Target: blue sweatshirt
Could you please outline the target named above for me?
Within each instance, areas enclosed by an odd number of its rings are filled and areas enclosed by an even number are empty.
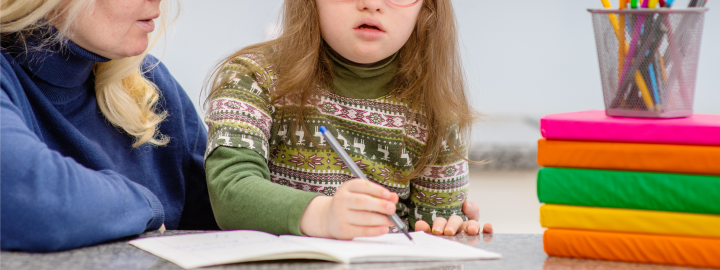
[[[169,145],[161,146],[144,145],[138,148],[132,148],[133,137],[108,122],[98,107],[94,87],[93,65],[97,62],[105,62],[109,60],[86,50],[71,42],[50,49],[25,51],[21,46],[8,46],[5,39],[2,48],[0,84],[1,91],[0,122],[0,241],[2,250],[54,251],[94,244],[157,229],[164,223],[167,229],[217,229],[209,201],[203,163],[207,132],[188,96],[161,62],[145,75],[155,83],[162,93],[157,109],[169,112],[166,120],[159,125],[159,133],[170,137]],[[155,65],[159,60],[149,55],[145,60],[145,66]],[[29,39],[30,49],[38,41]]]

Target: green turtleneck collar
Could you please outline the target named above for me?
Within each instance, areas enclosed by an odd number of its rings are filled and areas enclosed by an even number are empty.
[[[373,99],[381,97],[390,93],[393,89],[393,80],[398,64],[397,53],[394,54],[387,58],[382,60],[372,67],[359,67],[348,64],[342,61],[328,49],[327,53],[332,60],[333,82],[333,88],[331,92],[344,97],[360,99]]]

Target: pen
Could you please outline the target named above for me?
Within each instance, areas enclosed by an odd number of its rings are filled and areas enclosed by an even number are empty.
[[[328,142],[332,148],[340,157],[350,170],[357,178],[368,179],[347,153],[332,134],[324,126],[320,126],[319,130]],[[402,221],[396,213],[391,214],[393,215],[388,215],[388,217],[395,225],[398,229],[406,235],[408,239],[414,242],[411,236],[409,235],[407,226]]]

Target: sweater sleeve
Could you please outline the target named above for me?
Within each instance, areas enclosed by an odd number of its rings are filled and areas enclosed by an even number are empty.
[[[0,80],[2,88],[0,100],[0,160],[0,221],[2,225],[0,229],[1,246],[2,250],[13,249],[33,251],[52,251],[73,248],[102,242],[141,233],[147,230],[159,228],[164,219],[163,206],[155,195],[146,188],[133,182],[119,174],[108,170],[94,171],[47,147],[29,127],[23,116],[21,109],[15,105],[7,90],[18,85],[12,85],[12,80],[8,80],[7,67],[3,65],[3,75]]]
[[[303,191],[269,182],[269,170],[265,159],[257,153],[246,148],[217,147],[206,160],[206,171],[210,193],[210,198],[216,220],[221,228],[225,230],[241,229],[258,230],[276,234],[289,234],[302,235],[299,227],[300,219],[310,201],[321,194]]]
[[[414,229],[415,222],[419,220],[425,220],[431,227],[435,218],[440,217],[447,219],[452,215],[458,215],[464,220],[468,220],[462,211],[462,204],[467,198],[469,186],[468,162],[455,154],[455,152],[449,147],[445,147],[439,155],[438,161],[434,164],[426,165],[423,171],[415,178],[411,180],[411,190],[409,208],[409,219],[410,226]],[[459,140],[450,143],[455,143],[456,149],[459,153],[466,153],[466,146]],[[450,138],[456,137],[455,133],[451,133]]]
[[[225,82],[212,95],[205,121],[209,128],[205,165],[211,204],[219,227],[223,229],[249,229],[260,230],[276,234],[301,234],[299,227],[300,218],[308,204],[318,194],[294,189],[271,182],[267,159],[270,151],[268,142],[273,122],[272,113],[274,108],[270,102],[270,91],[275,82],[273,68],[263,63],[263,59],[258,55],[240,55],[222,69],[219,82]]]

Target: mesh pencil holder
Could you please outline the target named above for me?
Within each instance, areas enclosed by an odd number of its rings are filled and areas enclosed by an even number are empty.
[[[693,113],[693,101],[704,16],[708,8],[688,8],[686,9],[627,9],[621,10],[599,9],[588,9],[592,14],[606,114],[612,116],[659,118],[687,117]]]

